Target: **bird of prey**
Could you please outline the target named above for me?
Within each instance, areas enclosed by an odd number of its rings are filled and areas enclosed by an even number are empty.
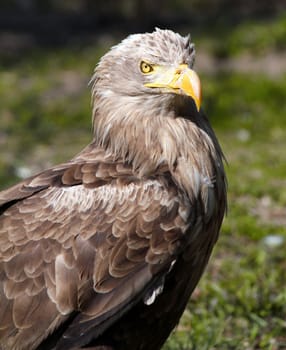
[[[70,161],[48,169],[0,192],[0,350],[88,349],[107,350],[159,350],[172,330],[178,323],[190,296],[203,272],[217,238],[226,208],[226,184],[222,152],[214,133],[200,106],[201,101],[200,80],[192,69],[195,53],[189,36],[183,37],[173,31],[157,29],[151,33],[130,35],[101,58],[92,77],[93,129],[93,141]]]

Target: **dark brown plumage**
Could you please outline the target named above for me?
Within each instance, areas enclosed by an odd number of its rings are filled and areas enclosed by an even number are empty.
[[[201,276],[217,238],[226,207],[226,189],[221,150],[207,119],[200,110],[200,90],[198,78],[191,69],[194,59],[194,49],[188,37],[184,38],[170,31],[157,29],[154,33],[130,36],[103,57],[96,68],[93,80],[93,114],[94,136],[92,143],[69,162],[42,172],[0,193],[0,350],[69,349],[93,348],[99,350],[155,350],[160,348],[178,322],[190,296]]]

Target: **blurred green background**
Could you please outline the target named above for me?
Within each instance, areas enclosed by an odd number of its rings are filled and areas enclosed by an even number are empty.
[[[165,346],[164,350],[219,349],[286,349],[286,176],[286,1],[224,0],[156,0],[104,0],[100,1],[82,0],[58,1],[14,0],[2,0],[0,4],[0,187],[4,188],[39,170],[68,159],[83,148],[91,139],[89,79],[100,56],[128,34],[153,30],[155,26],[172,29],[183,34],[191,33],[197,52],[195,67],[201,78],[203,90],[203,105],[219,138],[228,161],[227,170],[229,182],[229,210],[217,245],[206,273],[194,293],[180,323]]]

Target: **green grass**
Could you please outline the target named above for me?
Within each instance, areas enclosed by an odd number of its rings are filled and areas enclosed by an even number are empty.
[[[257,56],[262,56],[269,51],[282,52],[286,50],[286,43],[285,39],[286,33],[286,13],[284,9],[277,18],[273,17],[266,20],[249,20],[242,23],[238,23],[231,28],[226,28],[223,26],[218,24],[218,26],[214,28],[210,28],[199,38],[212,53],[219,57],[233,57],[242,54],[253,54]]]
[[[4,155],[0,159],[0,179],[1,187],[14,182],[18,179],[17,172],[18,167],[26,166],[31,167],[35,171],[53,163],[66,160],[81,149],[91,138],[90,90],[88,83],[96,63],[103,52],[102,48],[98,47],[94,49],[86,48],[82,50],[75,48],[53,51],[35,50],[29,57],[25,56],[21,61],[8,62],[4,56],[0,73],[0,153]]]
[[[222,229],[221,236],[206,272],[194,294],[180,323],[165,346],[163,350],[228,349],[245,350],[254,349],[277,350],[286,348],[286,262],[285,258],[286,242],[286,184],[285,175],[286,153],[286,103],[286,76],[272,79],[261,74],[228,74],[202,77],[204,97],[203,105],[215,129],[229,163],[226,167],[229,183],[229,210]],[[36,51],[19,62],[3,60],[0,72],[0,184],[2,188],[20,179],[18,168],[26,166],[33,171],[68,159],[89,142],[91,136],[90,113],[90,93],[87,85],[95,64],[106,48],[70,48],[55,51]],[[241,36],[237,51],[242,47],[249,29],[256,27],[263,33],[264,29],[261,23],[241,25],[229,34],[227,40],[236,42],[235,36]],[[282,239],[280,244],[271,246],[266,242],[271,234]],[[271,41],[264,44],[267,50],[277,49]],[[280,28],[283,17],[271,25]],[[251,44],[250,52],[261,51]],[[226,55],[233,56],[231,45]]]

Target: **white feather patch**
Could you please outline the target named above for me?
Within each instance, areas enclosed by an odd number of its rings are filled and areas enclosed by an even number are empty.
[[[152,304],[153,304],[156,299],[156,297],[162,293],[163,291],[164,285],[164,281],[162,281],[162,283],[150,292],[148,292],[144,298],[144,304],[148,306]]]
[[[59,189],[48,191],[46,196],[47,204],[52,206],[55,211],[68,210],[72,211],[76,205],[81,211],[89,210],[93,206],[95,198],[95,194],[96,190],[92,189],[88,189],[81,185],[77,186],[67,187]]]
[[[162,277],[157,283],[153,289],[147,292],[143,300],[145,305],[149,306],[149,305],[153,304],[157,297],[158,296],[163,292],[165,280],[165,277]],[[176,260],[173,260],[170,265],[168,272],[168,273],[173,269],[174,265],[176,262]]]
[[[73,211],[76,206],[78,211],[83,212],[92,209],[95,203],[101,202],[101,206],[105,207],[115,201],[121,203],[130,198],[135,198],[140,187],[132,183],[123,188],[112,185],[106,185],[93,189],[86,188],[82,185],[59,188],[51,188],[50,190],[46,191],[44,196],[47,202],[47,206],[51,206],[55,212],[59,212],[64,209],[67,213]],[[162,205],[169,205],[170,201],[167,190],[166,190],[157,182],[153,180],[144,182],[142,191],[148,193],[148,189],[152,187],[154,197],[159,196],[162,201]],[[146,200],[150,198],[146,195]],[[141,198],[142,202],[143,198]]]

